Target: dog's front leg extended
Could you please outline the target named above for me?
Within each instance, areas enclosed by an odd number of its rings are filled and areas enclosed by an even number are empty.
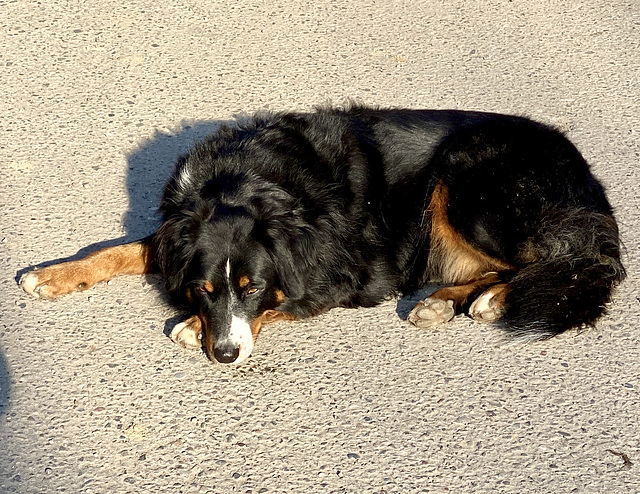
[[[150,236],[140,241],[101,249],[79,260],[60,263],[34,270],[23,275],[19,282],[21,288],[26,292],[34,297],[52,299],[71,292],[88,289],[96,283],[102,281],[107,281],[119,274],[140,275],[154,272],[154,256]]]

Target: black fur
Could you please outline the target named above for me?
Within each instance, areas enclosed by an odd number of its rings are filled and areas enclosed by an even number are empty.
[[[428,267],[430,251],[430,216],[425,212],[436,183],[444,184],[449,192],[448,221],[470,246],[513,267],[506,275],[513,287],[506,297],[503,325],[520,334],[546,337],[594,320],[602,314],[615,284],[624,278],[617,227],[603,189],[576,148],[557,130],[521,117],[457,111],[380,110],[358,107],[348,109],[321,109],[312,113],[265,113],[235,127],[227,126],[198,144],[180,160],[165,190],[161,208],[165,222],[154,238],[158,261],[173,299],[195,313],[214,314],[230,303],[224,295],[187,296],[187,288],[211,279],[214,285],[224,284],[224,264],[229,258],[235,279],[245,271],[258,291],[257,297],[231,283],[242,312],[250,320],[271,309],[303,318],[336,307],[372,306],[392,296],[413,291],[434,278]],[[274,295],[278,289],[286,294],[284,301]],[[205,331],[217,331],[211,321]]]

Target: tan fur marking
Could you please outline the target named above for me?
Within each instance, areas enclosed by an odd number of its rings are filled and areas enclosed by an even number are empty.
[[[202,286],[202,290],[203,289],[209,293],[213,293],[214,289],[213,283],[209,281],[205,281]]]
[[[250,278],[247,276],[241,276],[238,281],[238,282],[240,288],[244,288],[248,286],[250,283]]]
[[[449,202],[448,188],[443,183],[438,183],[434,189],[427,212],[431,218],[431,232],[430,257],[428,263],[431,280],[457,284],[466,283],[479,278],[483,273],[510,269],[509,265],[482,252],[469,245],[451,225],[448,220],[447,209]]]
[[[494,272],[491,272],[478,279],[467,284],[441,288],[428,297],[446,301],[449,300],[453,300],[456,312],[469,301],[468,299],[472,294],[477,293],[482,288],[496,283],[500,280],[498,273]]]
[[[82,259],[53,265],[27,273],[21,281],[21,286],[30,294],[47,298],[54,298],[72,292],[86,289],[101,281],[107,281],[120,274],[139,275],[152,272],[153,264],[153,258],[150,247],[146,243],[136,242],[127,244],[105,248],[91,254]]]
[[[254,343],[263,325],[264,324],[268,324],[279,321],[292,321],[298,319],[291,314],[274,310],[268,310],[264,312],[250,323],[251,330],[253,335]]]
[[[286,299],[286,297],[283,291],[278,289],[275,292],[276,298],[276,302],[281,303]]]

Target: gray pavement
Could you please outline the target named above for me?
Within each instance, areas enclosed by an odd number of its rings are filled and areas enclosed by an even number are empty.
[[[258,0],[249,3],[212,0],[102,2],[97,0],[0,1],[0,478],[1,493],[411,493],[415,492],[598,493],[640,493],[640,300],[639,296],[640,2],[531,0],[335,1]],[[150,233],[158,223],[154,208],[173,159],[196,139],[240,113],[264,109],[303,109],[348,98],[385,106],[474,109],[524,114],[562,127],[582,151],[607,186],[622,228],[629,276],[597,328],[525,346],[506,346],[496,330],[461,317],[440,333],[417,330],[398,317],[396,300],[374,309],[338,310],[305,322],[266,327],[250,360],[236,368],[210,364],[201,354],[180,349],[165,336],[176,319],[155,278],[121,278],[52,303],[30,299],[17,288],[16,277],[25,267],[76,255],[79,249],[113,239],[135,239]]]

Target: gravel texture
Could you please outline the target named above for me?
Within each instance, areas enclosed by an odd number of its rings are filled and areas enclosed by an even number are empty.
[[[0,493],[412,493],[416,492],[543,493],[640,493],[640,295],[638,290],[640,217],[640,4],[635,0],[618,2],[538,0],[358,1],[348,0],[235,2],[215,0],[150,1],[0,0]],[[157,278],[119,278],[52,303],[30,299],[18,289],[16,279],[28,266],[70,257],[111,239],[137,239],[155,230],[159,192],[176,156],[197,139],[238,114],[264,109],[304,109],[349,98],[369,104],[433,108],[460,108],[523,114],[560,126],[579,147],[607,187],[620,222],[629,276],[597,328],[535,344],[508,346],[495,329],[459,317],[440,332],[418,330],[399,318],[408,302],[391,301],[375,309],[339,310],[301,323],[270,326],[264,330],[251,358],[240,366],[211,365],[200,353],[181,350],[165,336],[177,317],[167,305]]]

